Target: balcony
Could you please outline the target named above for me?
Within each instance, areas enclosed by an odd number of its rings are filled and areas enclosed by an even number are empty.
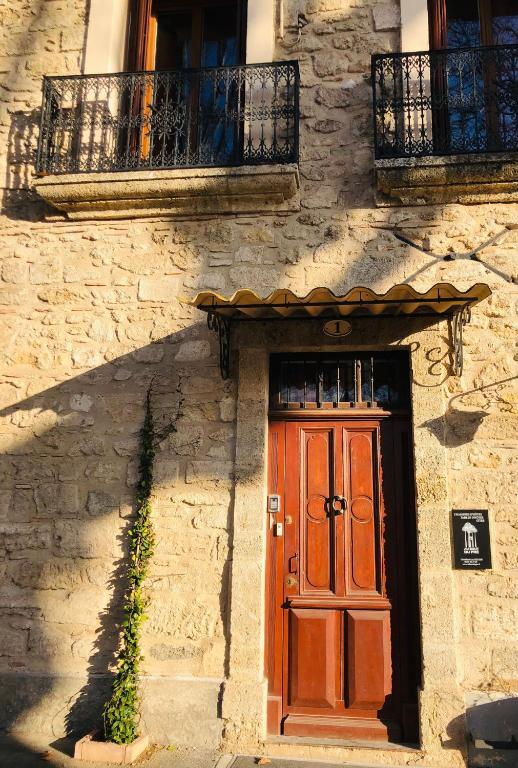
[[[518,201],[518,45],[501,46],[372,56],[372,72],[376,173],[380,204],[422,204],[446,202]]]
[[[297,61],[257,65],[248,65],[194,70],[144,72],[45,78],[36,170],[39,177],[35,187],[40,196],[71,218],[109,218],[136,215],[173,215],[251,212],[267,210],[294,210],[298,189],[299,75]]]

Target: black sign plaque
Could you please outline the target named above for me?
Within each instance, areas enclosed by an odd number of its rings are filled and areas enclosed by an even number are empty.
[[[488,510],[452,510],[452,519],[454,554],[454,569],[480,570],[492,568],[491,557]]]

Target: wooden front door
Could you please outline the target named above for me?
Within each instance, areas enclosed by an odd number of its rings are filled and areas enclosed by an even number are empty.
[[[380,417],[341,414],[336,411],[328,413],[291,413],[282,418],[273,415],[270,425],[269,468],[269,493],[280,495],[280,511],[269,514],[269,541],[266,669],[269,678],[268,727],[270,733],[328,738],[418,741],[416,695],[419,675],[416,623],[415,536],[411,498],[411,444],[408,418],[385,415]]]

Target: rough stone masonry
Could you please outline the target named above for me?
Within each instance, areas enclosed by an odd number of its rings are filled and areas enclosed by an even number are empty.
[[[163,437],[158,448],[154,508],[158,543],[149,590],[149,619],[144,629],[144,724],[154,740],[258,750],[263,735],[248,723],[244,700],[219,706],[229,679],[229,658],[247,652],[247,641],[231,623],[237,381],[219,378],[217,339],[207,331],[202,315],[177,299],[207,287],[227,294],[247,286],[264,295],[281,286],[302,294],[322,284],[339,293],[357,284],[383,291],[417,273],[411,284],[422,290],[443,279],[463,289],[487,281],[494,295],[477,308],[465,333],[465,368],[461,381],[448,375],[447,327],[441,325],[427,349],[427,366],[413,387],[427,386],[440,417],[414,421],[415,436],[430,459],[416,466],[423,655],[422,750],[390,752],[329,747],[272,746],[272,752],[398,764],[462,765],[465,746],[464,708],[479,695],[516,694],[518,686],[517,364],[517,288],[474,262],[436,262],[392,237],[395,228],[436,253],[465,251],[518,220],[518,203],[378,208],[374,205],[370,54],[399,49],[399,10],[396,3],[367,0],[307,0],[302,5],[308,23],[295,46],[278,43],[276,59],[299,59],[301,70],[301,210],[290,214],[219,216],[175,221],[165,218],[73,223],[48,214],[31,188],[43,74],[79,74],[82,66],[89,4],[84,0],[5,0],[0,9],[0,174],[4,188],[1,227],[0,470],[0,704],[2,727],[61,736],[68,727],[82,732],[98,715],[115,655],[125,550],[124,539],[132,513],[138,441],[145,391],[156,376],[156,414]],[[494,569],[477,573],[452,572],[448,529],[450,508],[475,504],[490,509]],[[518,230],[483,254],[500,271],[517,274]]]

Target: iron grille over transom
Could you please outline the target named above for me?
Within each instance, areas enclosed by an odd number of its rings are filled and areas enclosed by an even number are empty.
[[[518,151],[518,45],[497,46],[410,53],[397,53],[373,56],[372,73],[374,108],[375,150],[377,159],[510,151]]]
[[[37,164],[37,173],[54,174],[187,167],[232,166],[259,164],[293,163],[298,161],[299,74],[297,61],[174,71],[161,71],[45,78]]]
[[[270,406],[274,410],[289,409],[379,408],[390,410],[408,410],[410,402],[410,390],[408,376],[408,353],[403,351],[396,352],[307,354],[271,355]]]

